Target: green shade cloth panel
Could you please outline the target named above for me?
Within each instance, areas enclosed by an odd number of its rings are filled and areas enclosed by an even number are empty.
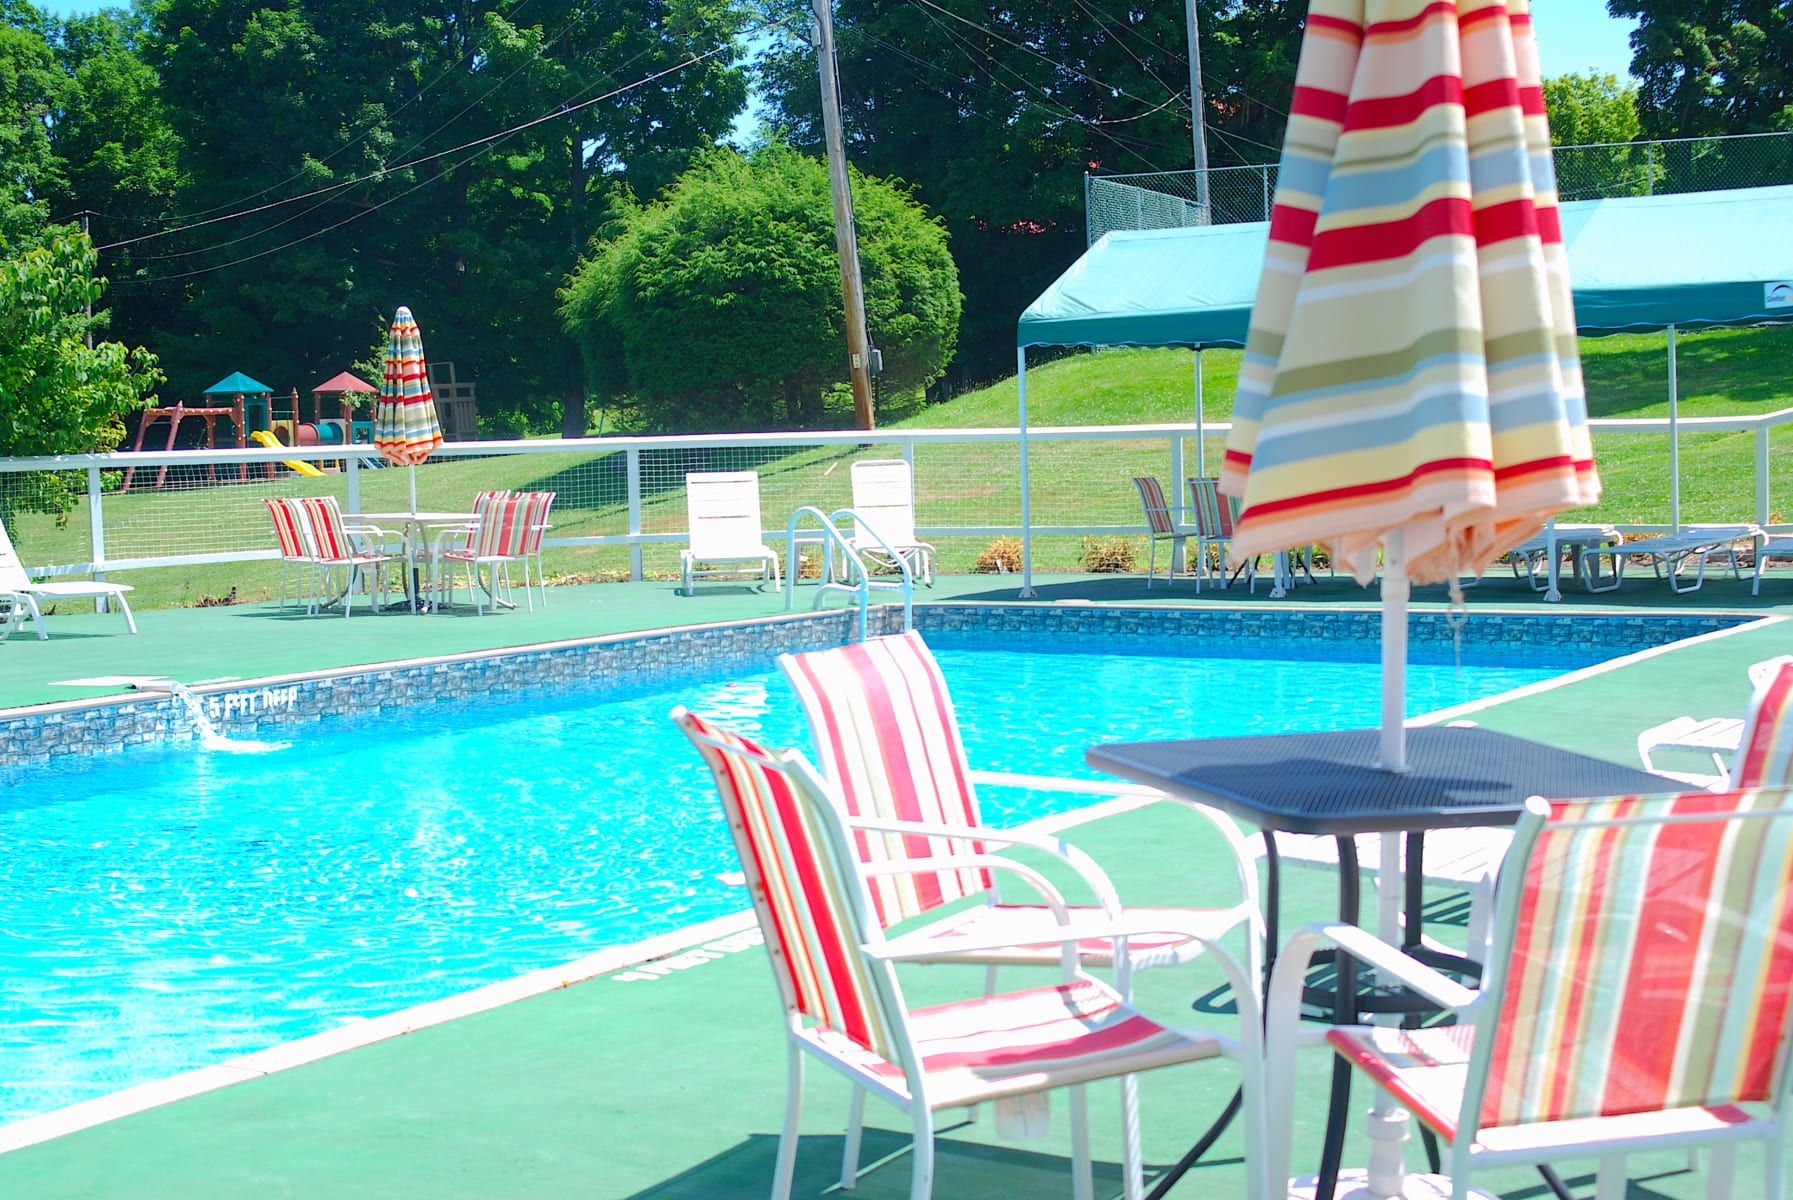
[[[1725,191],[1567,202],[1560,206],[1579,331],[1590,334],[1793,319],[1793,190],[1793,185]],[[1267,238],[1267,222],[1160,230],[1118,231],[1105,235],[1027,308],[1018,322],[1017,345],[1244,345]]]

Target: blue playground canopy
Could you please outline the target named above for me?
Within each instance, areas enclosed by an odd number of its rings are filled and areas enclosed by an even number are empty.
[[[1793,185],[1767,188],[1569,202],[1561,206],[1579,327],[1586,334],[1793,319]],[[1268,224],[1261,223],[1110,233],[1095,244],[1021,314],[1017,345],[1243,345],[1266,245]]]
[[[204,395],[223,394],[245,394],[270,393],[272,389],[241,372],[235,372],[204,390]]]

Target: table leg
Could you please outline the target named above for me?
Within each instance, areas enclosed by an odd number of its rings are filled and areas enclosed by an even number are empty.
[[[1333,1073],[1326,1131],[1314,1196],[1316,1200],[1333,1200],[1339,1174],[1348,1113],[1352,1067],[1343,1057],[1334,1055]],[[1345,924],[1357,925],[1360,914],[1361,884],[1354,839],[1340,836],[1337,840],[1339,864],[1339,920]],[[1335,984],[1334,1021],[1338,1024],[1354,1024],[1357,1020],[1356,989],[1357,963],[1342,951],[1335,953]]]

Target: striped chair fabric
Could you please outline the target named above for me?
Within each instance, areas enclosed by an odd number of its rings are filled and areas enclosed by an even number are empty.
[[[1211,477],[1190,477],[1188,481],[1192,504],[1191,511],[1193,522],[1205,540],[1230,540],[1233,535],[1238,503],[1235,498],[1218,493],[1218,479]]]
[[[310,566],[317,557],[308,520],[299,501],[287,498],[263,498],[272,520],[282,560],[280,607],[285,608],[287,601],[287,578],[289,570],[295,565]]]
[[[363,549],[345,525],[337,500],[332,496],[300,498],[299,502],[310,532],[315,564],[324,568],[345,567],[348,572],[348,581],[342,597],[344,616],[350,615],[352,593],[367,567],[378,568],[397,560],[397,556]],[[383,595],[385,588],[384,570],[376,570],[375,576],[379,592]],[[371,533],[378,534],[383,531],[370,529]]]
[[[1582,1119],[1617,1118],[1583,1127],[1583,1138],[1649,1136],[1664,1113],[1691,1113],[1697,1128],[1735,1131],[1753,1119],[1742,1104],[1777,1104],[1787,1086],[1788,1018],[1793,986],[1793,822],[1786,790],[1555,802],[1527,852],[1522,828],[1509,867],[1523,867],[1514,925],[1498,933],[1481,1004],[1492,1010],[1492,1024],[1401,1030],[1338,1029],[1327,1034],[1335,1049],[1391,1090],[1421,1120],[1447,1139]],[[1573,1132],[1546,1138],[1554,1157],[1574,1157]],[[1470,1113],[1475,1127],[1459,1130]]]
[[[533,612],[533,595],[529,592],[528,557],[532,543],[539,549],[539,534],[532,534],[533,515],[540,511],[545,517],[546,507],[537,497],[546,496],[551,504],[552,493],[519,493],[487,496],[476,509],[476,522],[468,547],[446,550],[441,556],[445,561],[465,563],[470,567],[469,591],[473,592],[482,612],[486,606],[479,598],[482,588],[479,576],[481,567],[490,567],[491,581],[482,591],[495,599],[500,593],[500,569],[504,570],[503,587],[509,588],[508,567],[513,561],[524,564],[526,601]]]
[[[861,890],[852,863],[840,861],[820,810],[800,800],[790,774],[777,768],[769,752],[697,715],[683,711],[674,717],[699,751],[713,775],[787,1010],[801,1015],[887,1061],[898,1059],[898,1039],[893,1027],[900,1018],[883,1003],[859,946]]]
[[[1147,521],[1149,554],[1147,584],[1149,590],[1156,581],[1156,554],[1159,541],[1170,541],[1172,545],[1172,556],[1167,568],[1167,583],[1174,582],[1177,558],[1193,531],[1187,528],[1180,528],[1167,502],[1160,482],[1154,477],[1132,477]]]
[[[1755,689],[1738,749],[1733,775],[1733,786],[1740,788],[1775,787],[1793,785],[1793,659],[1782,660]]]
[[[965,839],[856,831],[856,848],[863,863],[983,853],[987,846],[975,835],[983,823],[955,713],[941,670],[919,634],[913,631],[817,652],[782,656],[779,661],[804,707],[825,774],[837,789],[848,815],[944,825],[967,830]],[[1033,943],[1053,921],[1050,910],[1040,905],[990,903],[951,914],[936,931],[942,957],[954,957],[953,942],[1007,936],[1015,943],[1005,951],[979,954],[974,961],[999,963],[1056,961],[1056,946]],[[975,895],[994,899],[989,871],[962,868],[919,875],[875,875],[868,879],[875,916],[886,928]],[[1129,941],[1135,954],[1180,943],[1186,938],[1162,933]],[[1215,909],[1128,909],[1136,914],[1214,917]],[[1112,944],[1104,940],[1082,947],[1093,962],[1111,961]]]
[[[788,1014],[794,1082],[772,1195],[788,1197],[796,1145],[795,1106],[800,1103],[800,1053],[813,1054],[912,1113],[916,1127],[915,1196],[926,1196],[931,1185],[933,1112],[1219,1056],[1227,1045],[1219,1036],[1173,1030],[1139,1013],[1107,984],[1074,970],[1059,984],[914,1009],[907,1009],[893,968],[865,952],[881,943],[843,819],[794,751],[779,756],[681,707],[672,717],[701,753],[714,778]],[[1122,1103],[1131,1197],[1139,1195],[1135,1098],[1128,1087]],[[856,1175],[857,1135],[850,1133],[844,1187]],[[1087,1182],[1087,1150],[1081,1150],[1076,1169]],[[1258,1020],[1248,994],[1241,1020]],[[1072,1140],[1087,1147],[1087,1130]]]

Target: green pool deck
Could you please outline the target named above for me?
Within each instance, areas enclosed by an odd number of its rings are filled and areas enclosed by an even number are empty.
[[[655,959],[279,1070],[214,1071],[227,1085],[0,1153],[0,1195],[45,1200],[141,1200],[254,1197],[341,1198],[639,1197],[744,1200],[766,1196],[785,1100],[785,1070],[778,1000],[762,950],[710,930],[691,953],[656,949]],[[685,599],[664,583],[554,588],[545,612],[304,617],[262,605],[140,613],[141,635],[129,638],[116,615],[57,613],[49,643],[17,635],[0,647],[0,707],[99,696],[123,685],[72,687],[61,681],[102,676],[243,679],[767,615],[784,610],[781,597],[718,585]],[[1494,578],[1469,594],[1475,608],[1736,612],[1771,619],[1666,649],[1561,686],[1503,699],[1468,716],[1480,724],[1631,763],[1638,730],[1681,713],[1741,715],[1747,701],[1746,664],[1793,649],[1793,590],[1782,581],[1753,602],[1746,582],[1718,581],[1687,597],[1639,577],[1614,597],[1570,593],[1563,606],[1543,606],[1523,585]],[[1216,840],[1191,814],[1161,803],[1091,820],[1063,832],[1105,865],[1129,904],[1203,903],[1227,898],[1229,873]],[[1038,1142],[999,1142],[988,1117],[943,1133],[935,1194],[943,1199],[1069,1195],[1063,1095],[1054,1095],[1052,1130]],[[1229,1063],[1207,1063],[1149,1074],[1142,1085],[1145,1156],[1155,1172],[1174,1160],[1230,1097],[1238,1075]],[[848,1089],[819,1063],[809,1069],[796,1196],[834,1193]],[[1235,590],[1196,597],[1187,581],[1146,591],[1138,577],[1039,577],[1040,603],[1288,604]],[[1217,968],[1199,963],[1146,976],[1140,991],[1147,1010],[1173,1023],[1223,1029],[1230,1019]],[[908,1196],[907,1120],[871,1101],[864,1162],[877,1164],[855,1191],[867,1200]],[[1199,1200],[1243,1195],[1243,1137],[1237,1123],[1171,1195]],[[1692,1200],[1706,1185],[1681,1152],[1633,1158],[1631,1200]],[[1311,1171],[1317,1160],[1329,1056],[1304,1054],[1295,1121],[1295,1167]],[[1118,1102],[1110,1085],[1090,1088],[1099,1195],[1118,1192]],[[1284,927],[1334,912],[1334,879],[1327,869],[1286,871]],[[912,1003],[972,994],[982,985],[979,968],[905,968]],[[1015,601],[1015,577],[948,578],[917,599]],[[1340,579],[1299,589],[1293,603],[1374,605],[1376,596]],[[1546,1195],[1536,1172],[1510,1169],[1480,1181],[1513,1200]],[[1739,1195],[1755,1193],[1760,1157],[1742,1155]],[[1591,1164],[1571,1163],[1564,1172],[1582,1195],[1591,1192]],[[1431,896],[1439,916],[1461,921],[1461,906],[1442,891]],[[1355,1119],[1345,1162],[1362,1163],[1368,1150]],[[1419,605],[1437,605],[1441,589],[1422,589]],[[1039,977],[1015,970],[1004,981],[1018,985]],[[1359,1085],[1354,1109],[1367,1108],[1369,1091]]]

